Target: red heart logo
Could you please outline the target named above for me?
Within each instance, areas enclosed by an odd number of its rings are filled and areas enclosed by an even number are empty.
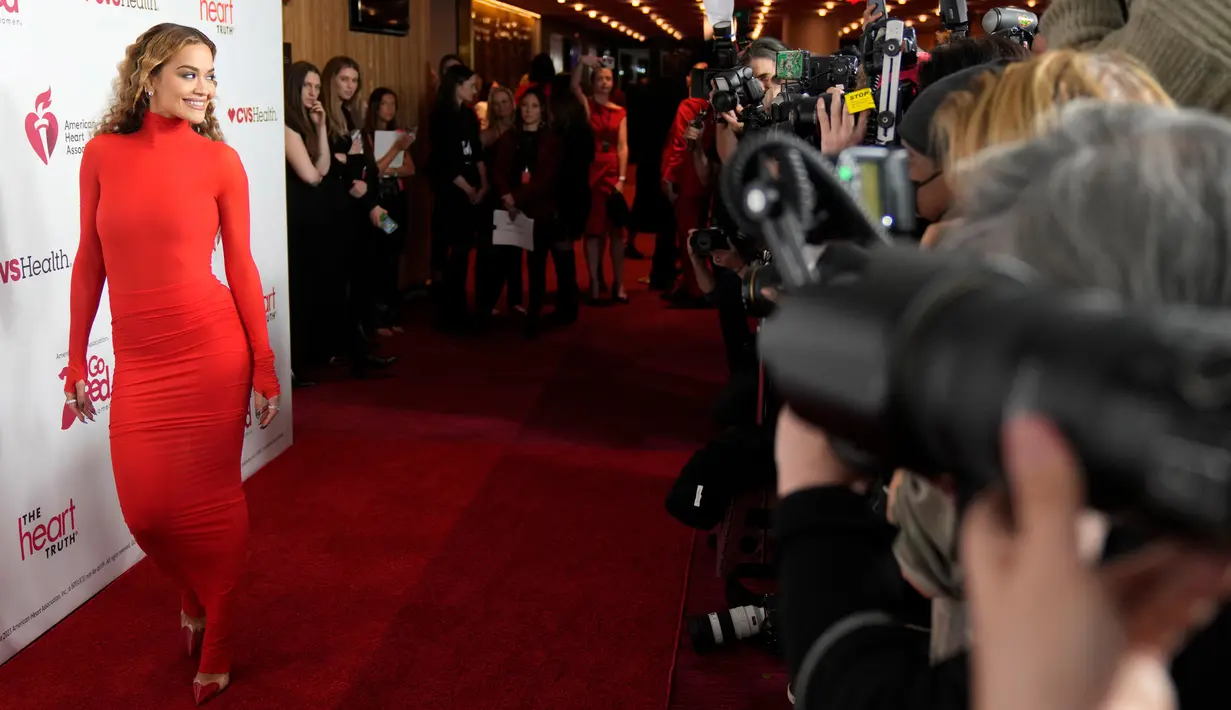
[[[51,88],[40,94],[35,101],[35,110],[27,115],[25,121],[25,129],[28,140],[36,155],[47,165],[58,141],[59,127],[57,116],[46,110],[51,106]]]
[[[232,107],[233,108],[228,108],[227,112],[228,118],[229,116],[230,121],[234,122],[236,113],[236,109]]]

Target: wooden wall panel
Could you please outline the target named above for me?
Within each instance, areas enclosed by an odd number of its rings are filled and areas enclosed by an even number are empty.
[[[291,45],[292,61],[308,60],[321,68],[332,56],[343,55],[356,59],[361,68],[362,92],[365,99],[375,87],[386,86],[399,95],[399,123],[404,126],[425,125],[432,98],[432,68],[437,59],[429,56],[431,28],[430,0],[411,0],[410,32],[404,37],[350,31],[346,0],[290,0],[283,6],[283,38]],[[403,282],[422,282],[427,278],[428,208],[423,180],[414,180],[411,186],[411,224],[405,226],[409,233],[407,256],[403,271]],[[426,165],[426,142],[416,141],[416,164],[422,172]]]
[[[428,56],[430,17],[428,0],[413,0],[411,4],[411,30],[403,37],[349,31],[347,3],[343,0],[290,0],[283,8],[283,41],[290,43],[293,61],[307,60],[322,68],[331,57],[339,55],[351,56],[361,65],[364,97],[379,85],[394,89],[401,100],[399,120],[405,123],[416,123],[420,105],[429,90],[431,60]]]

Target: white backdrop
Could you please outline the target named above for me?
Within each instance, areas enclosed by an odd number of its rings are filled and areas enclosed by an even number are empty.
[[[249,425],[242,458],[245,478],[292,444],[291,425],[282,98],[281,2],[267,0],[0,0],[0,233],[0,663],[7,660],[142,558],[121,517],[111,473],[108,434],[113,359],[109,305],[105,294],[93,328],[89,350],[90,392],[99,413],[96,423],[81,425],[64,414],[61,377],[66,366],[71,264],[78,241],[78,174],[82,149],[107,104],[124,48],[155,23],[173,22],[201,28],[217,45],[218,114],[226,139],[242,156],[251,188],[253,251],[263,281],[269,330],[285,395],[280,417],[267,431]],[[214,257],[214,272],[224,281],[221,250]]]

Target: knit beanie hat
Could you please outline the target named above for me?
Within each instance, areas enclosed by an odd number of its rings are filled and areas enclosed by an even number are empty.
[[[918,95],[914,100],[903,118],[899,131],[903,144],[937,161],[942,158],[940,146],[934,145],[933,134],[933,124],[936,112],[948,97],[956,92],[968,90],[972,87],[976,79],[988,71],[1000,72],[1009,62],[1001,60],[965,69],[938,80]]]

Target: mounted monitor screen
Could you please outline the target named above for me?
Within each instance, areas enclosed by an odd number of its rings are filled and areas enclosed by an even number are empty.
[[[409,0],[349,0],[350,30],[355,31],[399,35],[407,35],[410,26],[409,15]]]

